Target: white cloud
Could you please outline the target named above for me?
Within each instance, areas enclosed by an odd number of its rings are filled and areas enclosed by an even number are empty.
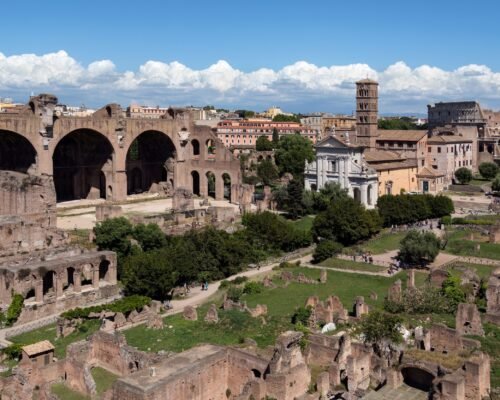
[[[470,64],[450,71],[427,65],[412,68],[402,61],[396,62],[380,72],[365,64],[318,66],[306,61],[298,61],[279,70],[264,68],[247,72],[234,68],[226,60],[220,60],[204,69],[196,70],[175,61],[168,63],[150,60],[141,65],[136,71],[122,71],[110,60],[97,60],[85,67],[64,51],[42,55],[28,54],[6,56],[0,52],[0,96],[10,96],[28,91],[51,91],[63,99],[66,95],[79,102],[98,105],[109,96],[126,104],[133,98],[151,99],[150,103],[181,102],[188,104],[197,104],[221,102],[237,107],[250,104],[262,109],[271,104],[291,105],[298,111],[301,105],[309,107],[301,111],[311,111],[310,107],[315,107],[319,110],[329,109],[335,111],[334,104],[354,104],[354,81],[368,77],[379,81],[381,99],[385,112],[400,111],[401,103],[407,107],[414,106],[413,111],[425,112],[425,104],[429,102],[468,99],[479,100],[484,99],[487,105],[500,107],[500,74],[483,65]]]

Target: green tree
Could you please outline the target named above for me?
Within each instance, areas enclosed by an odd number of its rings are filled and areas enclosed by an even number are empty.
[[[499,171],[499,169],[496,163],[490,162],[484,162],[479,165],[479,171],[482,177],[488,180],[493,180],[491,179],[495,178]]]
[[[273,121],[276,122],[295,122],[300,123],[300,117],[297,115],[291,115],[277,114],[277,115],[273,117]]]
[[[258,164],[257,169],[257,175],[262,181],[264,185],[270,185],[279,178],[278,170],[274,163],[271,160],[265,159]]]
[[[286,210],[292,219],[296,219],[304,214],[304,210],[303,201],[303,197],[304,189],[302,181],[294,178],[289,183],[287,186],[287,195]]]
[[[278,144],[280,139],[278,130],[277,128],[273,128],[272,139],[273,148],[276,148]]]
[[[246,110],[242,109],[243,110],[235,110],[235,113],[239,115],[240,118],[251,118],[255,116],[255,112],[250,110]]]
[[[414,230],[410,230],[402,240],[400,244],[399,254],[398,257],[405,264],[413,266],[422,266],[434,261],[439,252],[440,246],[440,241],[433,232],[421,232]]]
[[[455,171],[455,177],[460,184],[465,184],[469,183],[472,179],[472,174],[471,170],[465,167],[461,167]]]
[[[394,315],[382,312],[377,310],[363,316],[359,328],[360,332],[363,334],[365,343],[381,346],[384,343],[388,342],[397,344],[403,340],[399,328],[403,320],[399,315]]]
[[[143,295],[159,300],[165,299],[178,281],[178,272],[172,258],[172,252],[168,249],[164,249],[147,252],[141,252],[126,258],[123,267],[122,280],[126,295],[132,295],[136,294]]]
[[[315,212],[320,212],[326,210],[330,204],[341,199],[349,198],[348,194],[347,189],[342,189],[338,183],[328,182],[317,192],[314,192],[314,201],[313,207]]]
[[[494,179],[492,183],[492,190],[497,192],[500,191],[500,178],[498,177]]]
[[[273,148],[273,143],[270,141],[268,139],[266,135],[262,135],[260,136],[259,136],[256,142],[256,150],[259,151],[271,151]]]
[[[133,236],[139,243],[143,251],[148,251],[161,248],[166,245],[166,237],[165,235],[157,224],[151,223],[146,225],[141,223],[135,226],[133,230]]]
[[[465,302],[466,298],[466,295],[461,284],[460,278],[456,276],[451,276],[445,280],[442,285],[442,292],[447,299],[452,312],[456,310],[459,303]]]
[[[327,259],[332,257],[337,254],[338,254],[342,251],[343,247],[340,243],[330,240],[324,240],[319,242],[315,249],[313,256],[313,263],[317,264]]]
[[[96,237],[95,241],[100,251],[101,250],[109,250],[114,251],[117,253],[119,260],[129,254],[131,247],[130,238],[133,231],[133,227],[129,220],[123,217],[109,219],[97,224],[94,229],[95,237]]]
[[[346,246],[357,243],[361,240],[367,239],[380,230],[380,219],[377,215],[376,211],[368,212],[360,202],[355,200],[350,197],[343,197],[338,200],[330,204],[326,210],[318,214],[313,223],[312,233],[316,240],[326,239],[329,240],[335,240]]]
[[[275,160],[281,175],[288,172],[292,174],[294,178],[299,179],[303,176],[306,162],[312,162],[315,157],[314,149],[311,141],[299,134],[293,134],[291,135],[287,135],[281,138],[275,152]]]

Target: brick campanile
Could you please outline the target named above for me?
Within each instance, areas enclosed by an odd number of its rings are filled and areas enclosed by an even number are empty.
[[[356,112],[357,134],[357,144],[363,146],[371,148],[375,148],[376,143],[376,139],[378,135],[378,82],[369,79],[365,79],[356,82]]]

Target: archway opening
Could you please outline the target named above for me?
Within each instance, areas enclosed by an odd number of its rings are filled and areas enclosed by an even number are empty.
[[[72,132],[64,137],[57,145],[54,151],[53,158],[54,182],[56,191],[57,201],[63,201],[79,199],[93,199],[106,197],[106,186],[105,171],[113,172],[113,149],[108,139],[103,135],[95,131],[87,129],[80,129]]]
[[[53,271],[48,271],[44,274],[43,279],[43,295],[49,295],[55,293],[55,272]]]
[[[27,173],[31,166],[36,165],[37,159],[37,154],[33,146],[29,141],[29,140],[18,134],[10,131],[0,130],[0,170],[4,170],[15,171],[23,173]]]
[[[216,198],[216,178],[214,174],[215,173],[209,172],[206,173],[207,183],[207,193],[209,197]]]
[[[231,201],[231,178],[229,174],[225,173],[222,175],[223,183],[224,187],[223,188],[224,199]]]
[[[156,131],[145,131],[138,136],[131,144],[127,153],[126,162],[127,184],[127,194],[139,193],[150,190],[153,185],[162,182],[168,185],[170,180],[174,181],[175,154],[175,147],[172,141],[166,134]]]
[[[414,367],[408,367],[401,370],[405,384],[412,387],[423,391],[428,392],[432,389],[432,383],[434,376],[430,373],[422,369]]]
[[[361,202],[361,193],[359,188],[354,188],[353,191],[353,196],[355,200]]]
[[[99,280],[101,280],[108,281],[109,277],[108,275],[109,273],[109,268],[110,262],[107,260],[102,260],[99,265]]]
[[[63,291],[64,291],[74,286],[74,277],[75,269],[72,267],[70,267],[66,269],[66,283],[64,287],[63,286]]]
[[[216,153],[216,148],[215,141],[212,139],[208,139],[206,142],[206,150],[208,158],[214,158]]]
[[[192,182],[192,191],[194,195],[200,195],[200,177],[198,172],[197,171],[193,171],[191,172]]]
[[[198,140],[195,139],[191,141],[192,149],[192,155],[195,156],[195,157],[200,155],[200,145]]]
[[[35,301],[35,290],[34,288],[30,288],[24,297],[24,298],[26,302]]]

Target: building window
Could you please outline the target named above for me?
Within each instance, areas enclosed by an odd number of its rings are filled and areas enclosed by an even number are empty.
[[[437,149],[437,152],[440,153],[441,153],[441,149],[440,145]]]
[[[428,147],[428,153],[432,152],[431,151],[431,147]]]

